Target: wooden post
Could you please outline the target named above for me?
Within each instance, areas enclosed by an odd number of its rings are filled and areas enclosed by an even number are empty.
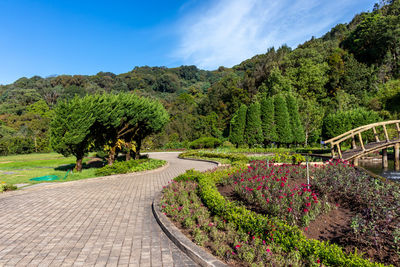
[[[341,149],[339,143],[336,144],[338,151],[339,157],[341,160],[342,156]]]
[[[387,149],[383,149],[382,152],[382,165],[383,169],[387,169],[388,167],[388,158]]]
[[[355,158],[353,161],[353,165],[355,166],[359,166],[359,158]]]
[[[352,135],[352,149],[356,149],[357,148],[356,144],[355,137],[356,136]]]
[[[359,139],[361,146],[362,150],[365,151],[364,143],[363,142],[361,133],[358,133]]]
[[[398,134],[399,140],[400,138],[400,128],[399,123],[396,123],[396,127]]]
[[[335,153],[334,146],[335,145],[331,144],[331,150],[332,158],[336,157],[335,156]]]
[[[386,125],[383,125],[384,132],[387,143],[389,140],[388,131],[387,133]]]
[[[400,143],[396,143],[398,144],[395,144],[394,149],[394,161],[395,171],[400,171]]]
[[[373,127],[373,131],[376,141],[376,142],[380,142],[378,134],[375,127]]]

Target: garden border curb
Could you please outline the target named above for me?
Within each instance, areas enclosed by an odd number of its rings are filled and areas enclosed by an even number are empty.
[[[167,216],[162,213],[160,209],[160,201],[162,196],[162,192],[158,192],[152,203],[152,208],[153,214],[157,222],[160,226],[163,231],[174,244],[184,253],[195,262],[201,266],[225,267],[229,265],[227,265],[213,256],[196,245],[179,230],[167,217]]]
[[[227,164],[223,164],[217,161],[208,160],[204,159],[190,158],[182,158],[178,156],[179,159],[187,160],[196,161],[200,161],[212,163],[217,164],[217,167],[225,166]]]

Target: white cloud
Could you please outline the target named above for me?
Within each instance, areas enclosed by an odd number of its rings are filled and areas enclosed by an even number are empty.
[[[194,64],[201,68],[214,69],[222,65],[229,67],[239,63],[243,60],[251,57],[258,53],[265,53],[270,46],[278,47],[285,43],[293,47],[305,41],[313,36],[322,34],[341,19],[346,8],[355,7],[357,1],[349,1],[343,0],[331,1],[309,0],[283,0],[279,1],[273,0],[212,0],[204,10],[189,12],[180,23],[181,27],[179,33],[179,45],[173,56],[186,64]]]

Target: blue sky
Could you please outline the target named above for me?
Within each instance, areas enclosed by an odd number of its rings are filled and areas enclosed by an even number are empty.
[[[372,9],[376,0],[338,0],[334,1],[320,0],[207,0],[130,1],[40,0],[0,0],[0,84],[8,84],[21,77],[30,77],[37,74],[43,77],[54,74],[84,74],[91,75],[101,71],[109,71],[117,74],[129,71],[136,66],[161,66],[174,67],[182,65],[196,65],[200,68],[212,70],[222,66],[230,67],[256,54],[265,53],[270,46],[278,47],[285,43],[294,48],[314,36],[319,37],[336,24],[350,21],[355,14]]]

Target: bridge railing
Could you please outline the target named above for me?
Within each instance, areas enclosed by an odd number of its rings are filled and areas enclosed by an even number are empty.
[[[323,144],[327,145],[331,144],[331,149],[332,157],[335,157],[335,146],[338,152],[339,158],[342,158],[342,151],[340,145],[343,142],[349,139],[352,139],[352,147],[357,149],[356,142],[356,137],[357,135],[362,151],[366,151],[362,135],[363,131],[364,132],[372,129],[376,142],[383,142],[381,141],[389,142],[390,139],[387,128],[388,125],[395,125],[396,127],[398,137],[400,140],[400,120],[393,120],[391,121],[380,122],[362,126],[351,130],[347,132],[323,142]],[[378,131],[377,130],[378,126],[383,128],[384,138],[386,140],[380,140]]]

